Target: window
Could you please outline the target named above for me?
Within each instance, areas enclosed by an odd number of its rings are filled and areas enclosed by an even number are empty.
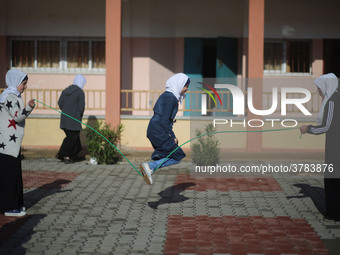
[[[106,68],[105,61],[105,42],[101,41],[96,41],[92,42],[92,55],[91,53],[92,58],[93,68]]]
[[[38,41],[37,44],[37,67],[40,68],[59,68],[60,64],[60,45],[59,41]]]
[[[77,41],[76,42],[72,41],[68,41],[67,44],[67,67],[74,68],[88,68],[89,66],[89,42]]]
[[[30,41],[12,41],[12,66],[15,67],[21,67],[25,68],[30,67],[34,67],[34,41],[28,40]]]
[[[105,41],[101,39],[92,40],[83,38],[79,39],[65,38],[16,38],[10,38],[11,56],[11,67],[25,70],[41,72],[105,72]]]
[[[309,73],[310,71],[310,42],[306,41],[292,41],[287,43],[287,72],[305,73]]]
[[[268,41],[264,43],[264,74],[281,74],[279,75],[288,74],[310,74],[311,70],[311,56],[311,42],[307,40],[289,40],[285,41]]]
[[[279,73],[282,69],[283,59],[283,44],[281,43],[265,43],[264,46],[264,70],[266,70],[274,72],[279,71]]]

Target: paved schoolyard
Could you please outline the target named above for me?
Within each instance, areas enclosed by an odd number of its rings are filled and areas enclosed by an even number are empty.
[[[0,254],[229,254],[234,255],[245,254],[316,254],[340,254],[340,223],[323,219],[324,204],[323,179],[306,177],[286,178],[240,178],[232,177],[207,179],[190,177],[189,170],[194,166],[187,161],[177,165],[159,170],[154,176],[154,186],[146,185],[143,180],[127,162],[121,162],[116,165],[100,166],[88,165],[85,161],[67,165],[53,158],[30,158],[23,161],[23,172],[26,208],[28,215],[22,218],[6,217],[0,214]],[[138,165],[138,159],[132,162]]]

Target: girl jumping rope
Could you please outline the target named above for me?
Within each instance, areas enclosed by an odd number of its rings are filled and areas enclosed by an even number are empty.
[[[178,140],[173,131],[173,123],[178,110],[178,103],[181,103],[184,98],[190,84],[190,80],[188,76],[182,73],[178,73],[169,78],[166,83],[166,90],[158,99],[153,109],[154,114],[149,123],[147,130],[147,137],[150,141],[153,147],[154,151],[151,157],[152,161],[141,163],[140,168],[145,182],[151,185],[153,182],[152,175],[156,169],[172,165],[177,164],[186,156],[182,149],[178,145]]]

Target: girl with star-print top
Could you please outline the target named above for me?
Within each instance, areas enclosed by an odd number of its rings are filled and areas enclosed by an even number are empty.
[[[22,216],[26,215],[25,209],[23,206],[23,193],[22,174],[20,148],[24,133],[25,120],[31,112],[35,106],[34,99],[30,100],[26,106],[24,104],[21,95],[27,87],[28,78],[26,74],[17,70],[9,70],[6,75],[6,81],[7,87],[0,96],[0,163],[1,167],[0,172],[0,213],[4,213],[7,216]]]

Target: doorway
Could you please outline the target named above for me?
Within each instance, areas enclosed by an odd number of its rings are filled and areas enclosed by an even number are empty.
[[[185,108],[192,109],[191,114],[188,112],[184,112],[184,116],[200,116],[201,98],[199,93],[202,86],[200,83],[206,83],[212,86],[217,83],[225,83],[237,85],[237,74],[238,38],[233,38],[220,37],[216,38],[186,38],[185,41],[184,64],[184,71],[191,79],[190,91],[194,91],[197,93],[192,93],[187,96]],[[226,94],[222,100],[224,102],[223,107],[219,104],[217,106],[210,102],[211,105],[207,105],[211,110],[214,106],[217,109],[232,109],[232,97],[228,97],[228,99]],[[227,113],[218,112],[217,111],[216,116],[221,115],[232,115],[231,111]]]

